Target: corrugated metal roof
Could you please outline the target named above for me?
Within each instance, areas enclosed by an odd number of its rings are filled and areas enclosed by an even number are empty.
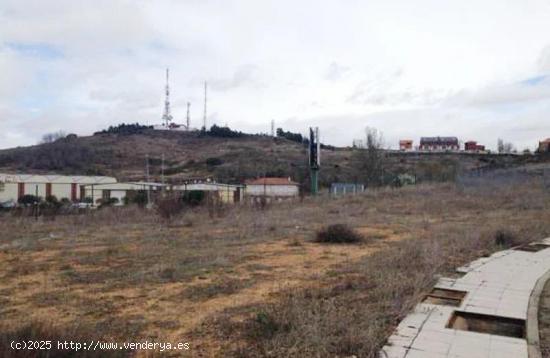
[[[104,176],[74,176],[52,175],[17,174],[10,174],[0,173],[0,181],[4,182],[21,183],[50,183],[67,184],[71,183],[86,184],[115,183],[117,182],[116,178]]]
[[[290,180],[290,178],[268,177],[266,178],[262,178],[246,180],[245,183],[247,185],[299,185],[299,184]]]
[[[190,191],[193,190],[216,191],[230,190],[235,190],[242,187],[242,185],[237,185],[217,183],[187,183],[189,184],[171,186],[173,190],[186,190]]]
[[[162,187],[162,184],[154,185],[151,183],[133,183],[122,182],[118,183],[110,183],[90,184],[86,184],[85,187],[89,189],[93,188],[99,190],[145,190],[150,187],[154,189]]]

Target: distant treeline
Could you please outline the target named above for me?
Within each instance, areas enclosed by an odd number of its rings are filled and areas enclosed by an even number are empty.
[[[289,131],[285,131],[281,128],[278,128],[276,133],[278,137],[285,138],[291,141],[304,144],[304,145],[308,145],[309,143],[309,139],[303,136],[299,133],[294,133]],[[334,150],[335,146],[322,144],[320,145],[322,149]]]
[[[285,131],[281,128],[277,128],[276,135],[277,133],[277,137],[280,137],[288,139],[288,140],[300,143],[309,143],[308,139],[303,137],[300,133],[294,133],[289,131]]]
[[[254,135],[244,133],[240,131],[236,131],[231,129],[228,127],[224,127],[218,126],[214,124],[215,125],[212,125],[210,129],[206,131],[204,129],[201,131],[201,135],[207,135],[212,137],[231,138],[237,138],[249,136],[253,136]]]
[[[199,131],[199,136],[206,136],[222,138],[237,138],[248,137],[267,136],[267,134],[252,134],[234,130],[226,126],[222,127],[215,124],[207,130],[203,129]],[[129,124],[124,123],[114,126],[110,126],[106,129],[101,131],[95,132],[94,135],[107,134],[129,135],[136,134],[141,134],[147,130],[153,129],[153,126],[140,125],[139,123]],[[299,133],[295,133],[290,131],[286,131],[281,128],[277,128],[276,135],[279,138],[284,138],[288,140],[306,145],[309,144],[309,139],[303,136]],[[333,146],[321,144],[322,149],[334,149]]]
[[[94,135],[105,134],[114,134],[125,135],[140,134],[149,129],[153,129],[153,126],[141,125],[137,122],[133,124],[127,124],[123,123],[116,126],[109,126],[109,128],[98,132],[95,132]]]

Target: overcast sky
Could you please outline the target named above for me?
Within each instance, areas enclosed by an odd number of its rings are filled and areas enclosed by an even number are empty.
[[[215,123],[250,132],[269,132],[272,118],[278,127],[306,133],[308,126],[320,126],[323,142],[338,145],[351,145],[352,140],[362,138],[365,126],[374,127],[383,132],[387,146],[395,148],[400,137],[414,139],[417,145],[420,136],[457,136],[462,140],[476,140],[494,149],[498,136],[515,144],[518,149],[534,148],[539,140],[550,136],[550,2],[546,0],[468,0],[452,1],[430,0],[291,0],[268,0],[90,1],[0,0],[0,148],[35,144],[44,133],[59,130],[85,135],[121,122],[160,123],[163,105],[164,70],[169,66],[171,73],[172,109],[176,122],[184,122],[187,101],[191,102],[192,126],[202,125],[203,81],[209,82],[208,125]]]

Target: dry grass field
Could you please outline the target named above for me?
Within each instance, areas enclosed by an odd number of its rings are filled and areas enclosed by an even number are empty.
[[[397,323],[418,301],[440,275],[452,275],[455,267],[504,247],[550,236],[550,193],[540,181],[535,180],[497,185],[482,183],[458,187],[454,184],[421,185],[399,189],[385,189],[343,198],[306,198],[303,202],[281,203],[262,209],[246,206],[220,208],[214,214],[205,208],[190,209],[168,222],[152,212],[133,207],[103,209],[89,214],[35,219],[3,213],[0,218],[0,355],[8,357],[14,354],[6,345],[13,338],[137,341],[148,339],[153,341],[190,342],[191,349],[183,354],[196,357],[224,356],[323,357],[373,357]],[[315,243],[316,233],[328,224],[346,224],[364,237],[362,242],[350,244]],[[168,356],[183,353],[121,352],[101,352],[94,356]]]

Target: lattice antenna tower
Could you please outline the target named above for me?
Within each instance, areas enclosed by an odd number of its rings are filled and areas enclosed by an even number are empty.
[[[186,126],[186,130],[189,131],[190,129],[190,109],[191,103],[189,102],[187,102],[187,109]]]
[[[164,112],[162,118],[164,122],[164,124],[168,127],[172,121],[173,118],[171,114],[170,104],[170,100],[169,98],[170,94],[169,83],[169,70],[167,67],[166,72],[166,80],[165,95]]]

